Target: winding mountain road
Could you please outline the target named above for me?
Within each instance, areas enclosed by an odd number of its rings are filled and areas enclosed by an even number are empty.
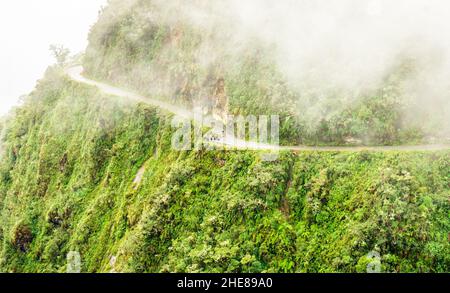
[[[348,146],[324,147],[302,146],[278,146],[253,142],[249,142],[238,139],[232,136],[227,136],[223,139],[211,141],[212,144],[223,146],[231,149],[246,150],[277,151],[286,150],[298,152],[305,151],[334,152],[349,152],[372,151],[427,151],[450,150],[450,145],[441,144],[437,145],[415,145],[393,146],[360,146],[354,147]],[[157,107],[174,114],[184,119],[196,121],[199,116],[194,114],[192,110],[188,109],[158,100],[142,96],[138,94],[122,89],[103,83],[91,80],[83,76],[83,66],[73,66],[64,70],[71,80],[98,88],[102,93],[114,96],[122,97],[137,102],[142,102]]]

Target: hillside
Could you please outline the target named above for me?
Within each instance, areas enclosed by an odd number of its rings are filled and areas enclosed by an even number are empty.
[[[72,251],[80,252],[83,272],[366,272],[373,252],[379,254],[383,272],[448,272],[450,265],[449,221],[450,191],[450,150],[423,152],[282,152],[277,161],[265,162],[258,151],[177,151],[172,149],[172,114],[146,104],[103,94],[96,89],[70,80],[59,66],[51,66],[25,101],[0,128],[4,134],[0,166],[0,272],[66,272],[67,254]],[[215,46],[216,57],[206,66],[195,57],[205,37],[211,43],[221,43],[228,37],[212,25],[209,31],[198,31],[196,26],[182,21],[172,23],[173,6],[161,10],[161,1],[111,1],[90,33],[90,43],[83,61],[86,76],[136,91],[144,95],[188,106],[204,92],[214,93],[217,80],[224,79],[231,114],[263,114],[280,113],[282,118],[281,140],[283,144],[344,145],[347,137],[355,137],[369,144],[389,145],[424,142],[427,136],[440,137],[430,125],[441,122],[439,116],[419,126],[401,125],[399,76],[410,70],[406,62],[385,82],[385,92],[360,99],[343,110],[326,114],[319,125],[309,124],[314,116],[303,118],[291,110],[312,106],[293,90],[270,59],[270,46],[246,46],[237,59]],[[324,103],[343,103],[338,99],[325,99]],[[335,110],[335,104],[319,106]]]
[[[446,142],[450,139],[450,130],[447,119],[450,108],[447,90],[437,104],[431,99],[425,104],[409,92],[408,83],[415,83],[423,68],[414,55],[402,57],[392,64],[378,85],[355,91],[335,86],[328,80],[307,80],[295,84],[286,77],[276,59],[276,45],[264,42],[259,38],[245,35],[237,23],[233,25],[231,16],[221,18],[221,6],[209,1],[195,1],[188,4],[183,1],[136,0],[132,1],[112,1],[90,33],[84,66],[89,77],[138,91],[145,96],[158,97],[167,101],[190,105],[206,96],[213,96],[217,81],[223,78],[229,102],[229,113],[237,115],[281,115],[281,143],[286,144],[325,145],[359,144],[372,145],[389,145]]]

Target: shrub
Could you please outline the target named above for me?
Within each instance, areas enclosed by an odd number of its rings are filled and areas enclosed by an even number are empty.
[[[12,243],[15,248],[23,252],[29,251],[28,250],[33,240],[33,235],[31,227],[25,224],[21,223],[20,222],[13,230],[13,232]]]

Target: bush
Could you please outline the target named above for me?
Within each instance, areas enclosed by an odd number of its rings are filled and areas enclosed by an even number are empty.
[[[31,227],[25,224],[19,223],[21,224],[16,225],[14,229],[13,230],[12,243],[15,248],[23,252],[27,252],[33,240],[33,235]]]

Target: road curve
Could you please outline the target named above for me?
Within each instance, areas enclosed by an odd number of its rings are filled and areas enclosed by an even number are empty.
[[[323,147],[305,146],[278,146],[244,141],[231,136],[226,136],[224,139],[211,141],[211,144],[223,146],[230,149],[247,150],[274,151],[282,151],[282,150],[299,152],[306,151],[331,152],[350,152],[373,151],[429,151],[450,150],[450,145],[441,144],[439,145],[413,145],[391,146],[358,146],[354,147],[348,146]],[[118,96],[138,102],[142,102],[157,107],[174,114],[184,119],[196,121],[197,117],[192,110],[164,102],[160,100],[145,97],[135,93],[122,89],[103,83],[91,80],[82,76],[83,66],[73,66],[64,70],[71,80],[98,88],[102,93],[114,96]]]

